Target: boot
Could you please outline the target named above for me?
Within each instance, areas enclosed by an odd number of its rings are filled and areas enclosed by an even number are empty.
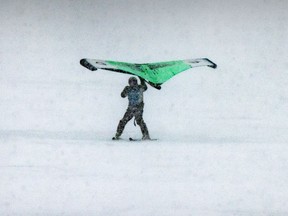
[[[121,135],[120,133],[119,135],[118,131],[112,139],[113,140],[119,140]]]
[[[150,136],[148,135],[150,134],[145,134],[144,136],[143,134],[142,140],[151,140]]]
[[[139,125],[141,129],[142,135],[143,135],[142,140],[149,140],[151,139],[149,135],[148,129],[146,125],[146,124],[143,119],[139,122]]]

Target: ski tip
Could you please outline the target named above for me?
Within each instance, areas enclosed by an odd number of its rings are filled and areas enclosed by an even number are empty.
[[[112,140],[114,141],[121,140],[121,138],[119,138],[113,137]]]

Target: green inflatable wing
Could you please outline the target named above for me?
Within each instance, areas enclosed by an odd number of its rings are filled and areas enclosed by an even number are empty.
[[[138,76],[146,80],[149,84],[158,89],[160,89],[162,84],[174,76],[184,71],[194,67],[208,66],[214,68],[218,66],[210,60],[206,58],[199,58],[197,59],[193,59],[172,61],[155,63],[149,63],[139,64],[122,62],[110,61],[91,59],[81,59],[80,64],[90,70],[94,71],[98,69],[110,70],[111,71],[129,74]]]

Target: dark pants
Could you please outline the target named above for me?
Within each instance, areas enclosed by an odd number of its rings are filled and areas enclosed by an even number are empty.
[[[140,104],[140,105],[134,107],[130,107],[130,105],[127,109],[126,112],[123,117],[120,121],[117,128],[117,136],[121,136],[122,133],[127,123],[134,117],[135,117],[136,123],[140,126],[143,137],[149,137],[149,133],[146,124],[143,119],[143,112],[144,104]]]

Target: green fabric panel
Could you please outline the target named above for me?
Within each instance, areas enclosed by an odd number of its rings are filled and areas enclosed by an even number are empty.
[[[162,62],[158,63],[140,64],[134,64],[122,62],[108,61],[106,62],[116,67],[120,70],[126,71],[137,76],[139,76],[155,84],[161,84],[165,82],[177,74],[181,72],[191,68],[189,64],[188,64],[183,61],[178,61]]]

